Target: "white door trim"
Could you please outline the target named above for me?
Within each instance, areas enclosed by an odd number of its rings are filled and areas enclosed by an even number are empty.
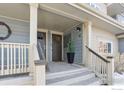
[[[62,45],[62,57],[61,57],[63,61],[64,59],[64,51],[63,40],[64,42],[63,38],[63,32],[54,31],[50,31],[51,33],[51,45],[52,45],[52,36],[53,34],[60,35],[62,36],[62,43],[61,41]],[[51,57],[52,57],[52,53],[51,52]],[[52,47],[52,46],[51,46],[51,47]],[[51,58],[51,59],[52,59],[52,58]]]

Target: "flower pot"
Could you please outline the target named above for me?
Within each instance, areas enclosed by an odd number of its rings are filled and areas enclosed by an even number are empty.
[[[71,64],[74,63],[74,57],[75,53],[67,53],[68,64],[69,63]]]

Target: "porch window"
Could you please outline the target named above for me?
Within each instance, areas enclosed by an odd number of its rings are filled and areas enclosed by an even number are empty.
[[[112,42],[103,41],[99,41],[99,45],[98,50],[99,53],[110,54],[112,53]]]

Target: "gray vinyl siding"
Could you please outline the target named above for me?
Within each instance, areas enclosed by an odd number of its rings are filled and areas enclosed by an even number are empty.
[[[82,39],[82,32],[83,32],[81,28],[81,30],[81,31],[76,31],[76,27],[75,27],[71,29],[65,33],[63,34],[66,35],[71,34],[70,37],[74,42],[75,49],[75,53],[74,62],[78,64],[82,64],[82,53],[83,55],[82,50],[83,45],[82,42],[83,44]],[[67,51],[67,46],[64,46],[64,60],[67,61],[67,53],[66,55]],[[82,28],[81,27],[83,25],[78,25],[78,27]],[[68,43],[66,41],[65,40],[64,44]],[[68,38],[69,38],[69,37],[68,36]]]
[[[119,51],[120,53],[124,53],[124,38],[118,40],[119,42],[118,41],[119,46],[117,47],[119,47]]]
[[[1,39],[0,42],[4,42],[19,43],[29,43],[29,38],[30,40],[29,36],[30,38],[30,27],[29,23],[21,21],[13,20],[6,18],[0,17],[0,22],[4,22],[5,23],[9,26],[12,31],[12,33],[10,37],[5,40],[2,41]],[[6,35],[4,34],[7,33],[7,29],[3,26],[0,26],[0,36]],[[7,63],[7,57],[6,59],[7,54],[7,50],[8,49],[4,48],[4,65],[8,64]],[[18,58],[19,49],[16,48],[16,55],[15,53],[16,57],[15,56],[16,60],[16,64],[18,64],[18,62],[19,56]],[[29,50],[27,48],[26,50],[26,61],[28,64],[28,54]],[[1,53],[0,55],[0,66],[1,64]],[[14,61],[14,55],[12,57],[13,59],[13,63]],[[1,52],[1,47],[0,49],[0,54]],[[22,54],[20,51],[20,56]],[[14,49],[11,50],[14,51]],[[21,59],[20,61],[22,62]],[[10,60],[12,59],[8,59]],[[12,61],[8,61],[10,62]],[[12,63],[8,63],[10,64]]]
[[[29,43],[29,38],[30,40],[29,36],[30,38],[30,24],[27,22],[20,21],[14,20],[13,20],[6,18],[0,17],[0,21],[5,23],[9,26],[12,31],[12,32],[11,36],[7,39],[3,41],[1,39],[0,42],[4,42],[19,43]],[[4,33],[8,30],[4,27],[0,26],[0,36],[3,36],[3,34],[6,35]]]

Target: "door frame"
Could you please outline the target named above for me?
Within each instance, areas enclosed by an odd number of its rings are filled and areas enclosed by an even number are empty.
[[[48,54],[48,30],[46,29],[41,29],[41,28],[36,31],[40,32],[44,32],[46,35],[46,60],[48,63],[48,57],[49,59]]]
[[[62,54],[61,58],[62,60],[61,61],[65,60],[64,59],[64,51],[63,40],[64,42],[63,37],[63,32],[54,31],[50,31],[51,33],[51,60],[52,58],[52,36],[53,34],[57,35],[61,35],[62,37],[62,42],[61,43],[62,47],[61,51],[62,49]],[[52,61],[53,61],[53,60],[52,59]]]

